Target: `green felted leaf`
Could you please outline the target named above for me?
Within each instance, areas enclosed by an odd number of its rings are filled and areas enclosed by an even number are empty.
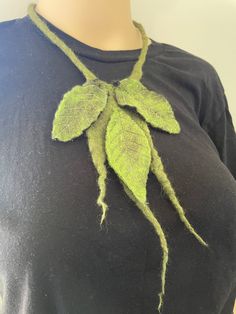
[[[107,126],[105,144],[106,153],[109,164],[112,167],[119,177],[128,187],[139,201],[144,202],[146,201],[146,184],[151,161],[151,149],[147,137],[143,131],[125,110],[117,108],[112,114]]]
[[[106,105],[107,99],[107,91],[95,84],[89,84],[86,82],[83,86],[77,85],[72,88],[72,89],[64,94],[55,114],[53,122],[52,134],[52,139],[57,139],[61,141],[68,141],[79,136],[95,121],[96,121],[100,113],[102,112]]]
[[[180,133],[180,126],[174,115],[174,113],[170,104],[164,96],[146,88],[140,81],[133,79],[128,78],[120,81],[120,85],[115,89],[115,93],[117,101],[120,106],[125,106],[134,107],[141,116],[149,123],[153,126],[174,134]]]

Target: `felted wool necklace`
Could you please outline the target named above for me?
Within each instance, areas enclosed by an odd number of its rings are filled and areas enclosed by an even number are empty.
[[[97,203],[102,209],[102,215],[100,223],[100,228],[106,217],[108,206],[105,201],[107,171],[106,164],[114,170],[128,196],[137,206],[152,225],[159,237],[162,250],[161,290],[158,294],[159,298],[158,312],[160,313],[165,292],[165,284],[169,250],[165,234],[160,224],[150,208],[146,195],[146,187],[148,175],[151,170],[161,185],[185,226],[203,246],[210,247],[195,230],[189,222],[165,171],[161,158],[153,143],[148,124],[155,128],[160,129],[170,134],[180,134],[180,125],[176,119],[170,103],[164,96],[148,89],[140,81],[142,77],[142,67],[146,59],[148,47],[148,38],[142,25],[133,20],[134,24],[141,33],[143,43],[139,57],[129,77],[108,83],[98,78],[84,65],[70,48],[54,33],[48,27],[35,11],[36,3],[30,3],[27,10],[29,16],[34,23],[54,44],[60,48],[83,74],[86,79],[85,84],[74,86],[63,95],[54,116],[51,134],[51,139],[66,142],[79,137],[82,133],[86,133],[88,145],[93,163],[98,173],[98,184],[100,192]]]

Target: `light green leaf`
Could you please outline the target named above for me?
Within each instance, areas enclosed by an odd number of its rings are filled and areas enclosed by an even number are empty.
[[[154,127],[159,128],[170,133],[174,133],[175,134],[180,133],[180,126],[174,115],[174,113],[170,104],[164,96],[146,88],[140,81],[131,78],[127,78],[120,81],[120,85],[115,89],[115,94],[117,101],[120,106],[125,106],[134,107],[141,116],[149,123]]]
[[[112,114],[107,126],[105,144],[106,153],[109,164],[114,170],[119,177],[128,187],[139,201],[144,202],[146,201],[146,184],[151,161],[151,149],[147,138],[144,132],[125,110],[117,108]]]
[[[106,105],[107,99],[107,91],[95,84],[89,84],[86,81],[84,85],[78,85],[74,86],[71,90],[65,93],[59,105],[55,114],[53,122],[52,134],[52,139],[57,139],[61,141],[68,141],[79,136],[95,121],[96,121],[100,113],[102,112]]]

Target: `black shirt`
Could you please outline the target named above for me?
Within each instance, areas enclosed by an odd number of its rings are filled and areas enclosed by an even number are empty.
[[[110,167],[108,175],[106,201],[109,206],[106,229],[100,229],[101,208],[95,203],[98,197],[97,174],[92,162],[85,133],[76,140],[66,143],[50,140],[53,117],[63,94],[75,85],[84,83],[84,76],[61,50],[50,41],[31,21],[27,15],[21,18],[0,22],[0,242],[0,290],[2,298],[2,313],[7,314],[156,314],[161,281],[160,277],[162,253],[159,240],[152,226],[126,194],[117,176]],[[150,129],[154,144],[158,149],[167,173],[186,212],[186,216],[197,231],[210,246],[211,250],[204,248],[185,227],[153,174],[149,174],[147,186],[147,197],[153,211],[168,235],[169,256],[163,314],[232,314],[236,288],[236,137],[223,86],[215,69],[209,62],[178,47],[151,39],[141,81],[148,88],[165,95],[170,101],[182,131],[174,137],[154,128]],[[99,78],[108,82],[129,76],[141,50],[106,51],[92,47],[68,35],[42,17],[48,25],[79,57],[84,64]]]

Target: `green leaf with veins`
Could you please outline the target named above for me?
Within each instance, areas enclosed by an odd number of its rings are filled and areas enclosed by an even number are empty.
[[[180,126],[174,115],[174,113],[170,104],[164,96],[146,88],[140,81],[133,79],[128,78],[122,80],[118,86],[115,91],[116,100],[121,107],[126,106],[135,108],[140,115],[150,124],[154,127],[161,129],[170,133],[175,134],[180,133]]]
[[[59,105],[54,118],[53,123],[52,134],[52,139],[57,139],[64,142],[68,141],[80,136],[93,122],[97,120],[99,115],[104,109],[106,105],[107,101],[107,91],[102,87],[95,84],[89,84],[87,83],[83,85],[75,85],[72,89],[65,93]]]

